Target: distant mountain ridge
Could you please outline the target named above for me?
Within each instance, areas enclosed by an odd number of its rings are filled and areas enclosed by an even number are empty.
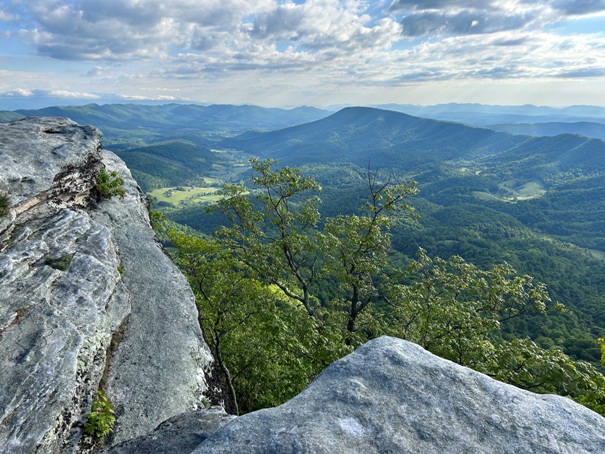
[[[225,133],[252,130],[272,130],[317,120],[331,113],[312,107],[299,107],[292,109],[265,108],[251,105],[236,106],[230,105],[165,104],[160,105],[122,104],[109,104],[105,105],[89,104],[84,106],[58,106],[32,110],[18,110],[14,112],[0,112],[2,118],[15,119],[15,114],[22,116],[49,116],[68,117],[80,124],[90,124],[103,130],[106,136],[111,136],[118,132],[140,129],[149,129],[150,133],[157,132],[168,134],[193,130],[198,132],[217,131]]]
[[[342,110],[326,118],[306,124],[266,133],[246,133],[240,136],[223,140],[222,145],[255,154],[276,159],[282,164],[299,165],[314,163],[351,163],[364,167],[370,160],[375,166],[413,171],[430,163],[457,162],[461,165],[468,161],[480,166],[523,174],[527,171],[540,172],[544,175],[557,171],[567,171],[574,169],[590,172],[605,171],[605,141],[569,134],[553,137],[534,137],[496,132],[490,129],[466,126],[462,124],[420,118],[397,112],[363,107],[351,107]]]
[[[590,122],[605,124],[605,107],[580,105],[558,108],[553,107],[529,105],[513,106],[489,105],[465,103],[453,103],[425,106],[392,103],[388,104],[373,105],[373,107],[401,112],[416,116],[440,120],[461,122],[473,125],[484,126],[492,124],[516,123],[526,123],[530,124],[539,123],[559,122],[563,123]]]
[[[392,165],[401,165],[413,162],[439,161],[469,156],[479,149],[487,152],[501,142],[505,142],[509,148],[525,141],[527,137],[517,137],[483,128],[473,128],[452,122],[445,122],[420,118],[397,112],[365,107],[348,107],[326,118],[311,123],[265,133],[246,133],[241,136],[224,140],[222,145],[277,159],[287,165],[301,165],[312,161],[325,162],[352,162],[363,166],[370,158],[378,163],[387,162]],[[474,137],[474,148],[469,151],[469,133]],[[432,153],[428,153],[429,142]]]
[[[545,123],[536,123],[530,124],[526,123],[510,124],[503,124],[487,125],[485,126],[496,131],[514,134],[537,136],[554,136],[566,133],[573,134],[580,134],[589,137],[605,140],[605,124],[590,122],[576,122],[572,123],[558,122],[549,122]]]

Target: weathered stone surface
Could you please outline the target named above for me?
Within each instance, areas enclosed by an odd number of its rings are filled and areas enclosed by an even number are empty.
[[[120,251],[123,281],[129,290],[132,307],[124,337],[112,359],[108,383],[108,394],[114,404],[118,418],[112,439],[115,443],[147,433],[163,421],[181,412],[201,408],[207,403],[203,393],[206,389],[204,369],[212,362],[211,354],[203,340],[193,294],[186,279],[161,249],[150,226],[144,196],[131,178],[127,178],[125,185],[128,197],[118,203],[111,201],[101,203],[92,216],[99,223],[112,226],[115,241]],[[116,170],[122,175],[131,175],[124,163],[115,154],[104,152],[104,161],[109,171]]]
[[[207,409],[189,412],[172,417],[160,425],[150,434],[142,436],[126,441],[103,452],[105,454],[136,454],[151,453],[174,454],[190,453],[202,442],[218,429],[236,417],[227,415],[221,406]]]
[[[90,127],[81,127],[67,119],[43,118],[0,124],[0,190],[10,195],[10,214],[0,217],[0,453],[40,452],[77,452],[85,448],[80,443],[81,426],[103,375],[108,382],[108,394],[117,407],[116,440],[146,433],[171,416],[203,406],[206,386],[204,372],[211,362],[211,356],[202,339],[192,294],[184,278],[162,252],[148,223],[145,200],[122,162],[114,154],[100,150],[100,131]],[[95,174],[103,163],[111,170],[118,170],[125,181],[126,197],[108,200],[95,207]],[[122,343],[109,348],[116,331],[121,334]]]
[[[449,453],[541,453],[605,453],[605,418],[563,397],[533,394],[493,380],[486,376],[434,356],[418,346],[399,339],[384,337],[369,342],[350,355],[332,364],[302,393],[280,407],[255,412],[238,418],[217,431],[195,450],[194,454],[225,453],[272,453],[279,454],[302,453]]]

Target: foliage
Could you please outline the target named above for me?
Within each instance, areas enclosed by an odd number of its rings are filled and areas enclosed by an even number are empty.
[[[383,271],[387,264],[388,255],[391,250],[391,238],[388,232],[393,220],[387,215],[405,210],[412,210],[403,200],[418,193],[414,183],[391,185],[390,180],[378,185],[368,171],[368,184],[370,199],[365,208],[365,215],[341,215],[326,219],[323,234],[327,259],[327,271],[334,280],[339,283],[341,293],[336,298],[336,303],[344,303],[348,315],[347,330],[350,334],[346,344],[353,344],[353,335],[363,328],[368,328],[360,318],[370,307],[383,299],[379,286],[386,278]],[[372,320],[366,318],[365,323],[370,325]]]
[[[108,199],[114,196],[119,195],[121,199],[125,197],[124,181],[119,175],[117,171],[112,171],[108,173],[104,167],[101,167],[96,175],[96,188],[101,199]]]
[[[99,390],[95,399],[93,402],[91,410],[86,416],[86,421],[83,430],[85,434],[89,435],[98,440],[102,439],[112,431],[115,421],[113,406],[103,391]]]
[[[194,291],[200,311],[201,324],[204,335],[222,374],[222,380],[229,393],[231,410],[236,414],[279,404],[297,394],[320,370],[345,353],[340,342],[334,341],[329,333],[320,334],[318,323],[298,307],[285,300],[278,289],[262,284],[247,273],[246,267],[214,241],[171,231],[170,238],[176,249],[174,260],[186,274]]]
[[[3,216],[8,214],[9,210],[9,197],[7,193],[0,192],[0,216]]]
[[[211,240],[171,233],[178,263],[188,276],[199,302],[204,334],[220,366],[237,411],[244,412],[280,403],[303,388],[324,366],[374,336],[389,334],[411,340],[439,355],[526,389],[567,395],[598,411],[604,410],[605,378],[589,363],[572,360],[554,345],[545,349],[529,339],[507,339],[501,326],[532,314],[545,315],[548,308],[563,310],[559,303],[552,304],[545,286],[526,275],[518,275],[509,264],[499,264],[484,271],[456,256],[446,260],[431,258],[421,249],[416,259],[400,270],[392,259],[390,228],[394,221],[401,223],[401,213],[408,210],[405,198],[416,193],[414,185],[379,184],[368,176],[370,199],[365,209],[356,214],[334,216],[321,220],[319,213],[318,185],[295,168],[275,169],[275,161],[254,161],[254,191],[235,185],[225,187],[217,208],[232,224],[220,227],[216,238]]]
[[[552,393],[569,397],[601,414],[605,414],[605,377],[592,365],[584,361],[575,361],[563,353],[560,348],[544,349],[529,339],[515,339],[495,346],[489,345],[484,352],[484,361],[477,369],[497,379],[534,392],[543,393]]]
[[[69,268],[71,261],[73,257],[73,254],[69,254],[65,253],[60,257],[50,257],[50,256],[46,258],[44,263],[54,269],[65,271]]]
[[[327,279],[338,282],[339,286],[329,300],[322,302],[346,312],[347,345],[354,345],[354,335],[359,329],[359,316],[381,297],[374,281],[387,262],[387,255],[390,250],[390,237],[388,233],[391,223],[388,215],[409,208],[405,202],[406,198],[417,193],[414,183],[394,185],[389,178],[380,184],[368,170],[367,178],[370,197],[363,214],[330,218],[320,225],[318,185],[313,179],[302,175],[301,170],[287,167],[275,169],[277,162],[269,160],[263,161],[252,159],[252,167],[258,176],[253,177],[255,203],[247,194],[245,187],[232,185],[225,187],[217,207],[232,224],[218,229],[218,236],[223,244],[263,282],[279,287],[285,296],[301,304],[310,316],[318,318],[317,312],[321,302],[317,296],[317,291]]]
[[[529,313],[545,314],[549,298],[544,284],[534,283],[530,276],[518,276],[508,264],[498,265],[487,271],[482,271],[455,255],[447,261],[439,258],[431,260],[421,248],[418,254],[418,259],[410,264],[400,277],[385,289],[390,306],[394,308],[389,317],[388,328],[392,334],[419,344],[428,350],[465,366],[473,367],[483,359],[483,351],[492,334],[499,329],[502,322]]]
[[[226,247],[238,254],[238,258],[253,271],[269,283],[277,286],[290,298],[302,304],[309,315],[314,315],[316,308],[311,296],[311,289],[316,279],[316,259],[313,253],[319,249],[319,240],[315,230],[320,218],[318,209],[319,199],[316,194],[301,200],[302,195],[308,192],[316,192],[321,189],[312,179],[302,175],[300,169],[284,168],[272,171],[276,163],[270,160],[262,161],[251,159],[252,167],[259,174],[253,178],[254,186],[261,189],[255,196],[262,209],[256,208],[248,196],[246,187],[233,185],[227,186],[219,193],[224,197],[217,204],[218,209],[225,213],[232,226],[219,228],[218,233]]]

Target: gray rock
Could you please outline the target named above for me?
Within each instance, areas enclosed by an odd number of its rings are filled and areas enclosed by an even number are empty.
[[[105,454],[147,454],[151,453],[176,454],[189,453],[219,428],[235,418],[235,416],[227,415],[222,407],[212,407],[207,409],[189,412],[172,417],[160,425],[150,434],[138,437],[119,444],[103,452]]]
[[[533,394],[493,380],[486,376],[430,354],[418,346],[399,339],[383,337],[369,342],[350,355],[332,364],[302,393],[281,406],[241,416],[217,431],[195,450],[194,454],[227,453],[273,453],[278,454],[301,453],[449,453],[574,453],[605,453],[605,418],[563,397]]]
[[[77,452],[87,449],[81,440],[82,423],[103,376],[109,397],[117,408],[116,441],[149,432],[162,421],[176,414],[203,407],[206,387],[205,374],[212,360],[197,323],[197,310],[187,282],[161,250],[149,225],[145,200],[123,163],[113,153],[101,152],[99,131],[91,127],[80,127],[68,119],[42,118],[0,124],[0,190],[10,195],[10,214],[0,217],[0,453],[43,452]],[[95,175],[102,162],[111,170],[118,170],[125,181],[126,197],[107,200],[96,206]]]
[[[123,338],[112,359],[108,383],[108,394],[114,405],[118,419],[112,438],[114,444],[149,432],[163,421],[181,412],[203,408],[208,401],[203,397],[206,386],[205,372],[213,360],[202,336],[194,296],[186,279],[162,250],[149,223],[146,200],[133,179],[127,177],[125,186],[128,196],[117,204],[112,200],[100,204],[92,217],[98,222],[112,227],[114,238],[120,252],[123,281],[129,290],[132,309]],[[116,170],[121,175],[131,176],[123,161],[112,153],[104,152],[104,161],[109,171]]]

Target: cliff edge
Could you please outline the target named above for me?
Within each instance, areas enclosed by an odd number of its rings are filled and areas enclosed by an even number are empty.
[[[150,226],[145,199],[123,162],[115,154],[101,149],[99,130],[60,118],[30,118],[0,125],[0,193],[9,194],[9,212],[0,218],[0,452],[82,452],[88,449],[81,435],[83,422],[98,389],[102,387],[115,407],[116,423],[110,443],[115,443],[147,433],[163,421],[177,414],[201,408],[209,402],[203,395],[208,390],[207,375],[212,363],[212,357],[202,337],[193,295],[186,280],[161,249]],[[117,172],[124,181],[125,196],[100,201],[95,187],[97,174],[101,167]]]

